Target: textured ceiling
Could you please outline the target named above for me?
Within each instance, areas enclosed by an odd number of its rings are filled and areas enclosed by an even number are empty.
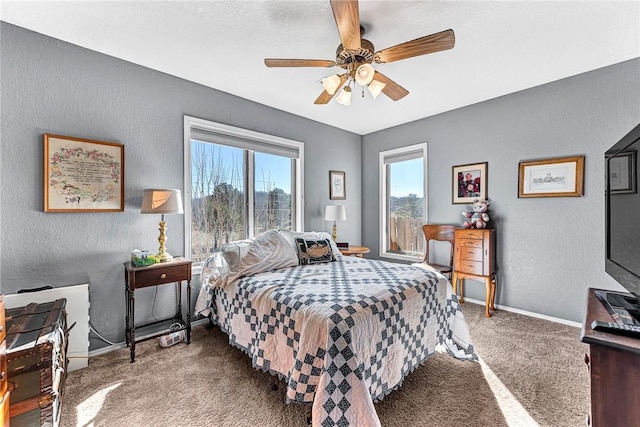
[[[367,91],[363,99],[357,89],[351,106],[342,106],[333,101],[326,105],[313,105],[322,90],[320,79],[343,70],[339,68],[267,68],[262,61],[265,57],[278,58],[333,59],[340,40],[328,0],[298,1],[247,0],[243,1],[84,1],[1,1],[0,20],[248,99],[362,135],[620,62],[640,56],[640,1],[498,1],[360,1],[360,20],[376,50],[451,28],[456,33],[456,46],[451,50],[374,66],[411,93],[396,103],[383,95],[374,100]]]

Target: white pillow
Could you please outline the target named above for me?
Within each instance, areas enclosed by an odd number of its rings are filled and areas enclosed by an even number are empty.
[[[205,265],[213,270],[208,274],[210,285],[223,287],[228,283],[240,277],[253,275],[259,273],[298,265],[297,252],[291,248],[287,240],[279,232],[271,231],[255,238],[227,243],[217,248],[210,260],[205,261]]]

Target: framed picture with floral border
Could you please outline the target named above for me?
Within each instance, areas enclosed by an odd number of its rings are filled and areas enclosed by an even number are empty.
[[[44,212],[124,212],[124,146],[118,143],[98,141],[44,133]]]
[[[346,173],[341,171],[329,171],[329,195],[330,200],[346,200]]]
[[[518,198],[545,197],[579,197],[583,195],[584,168],[585,156],[573,156],[569,157],[553,158],[530,161],[524,161],[519,163],[519,173]]]
[[[475,199],[486,200],[488,196],[487,174],[488,168],[488,162],[481,163],[453,166],[452,171],[452,204],[471,204]]]

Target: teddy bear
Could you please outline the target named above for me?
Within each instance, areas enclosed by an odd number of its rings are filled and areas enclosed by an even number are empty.
[[[462,214],[466,219],[463,223],[464,228],[487,228],[489,220],[488,209],[490,203],[489,200],[484,200],[476,199],[473,201],[472,212],[464,211],[463,210]]]

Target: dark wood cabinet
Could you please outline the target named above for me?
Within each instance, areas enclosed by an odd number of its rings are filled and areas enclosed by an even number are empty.
[[[495,243],[496,241],[494,229],[455,229],[454,260],[454,267],[452,277],[452,285],[457,294],[458,282],[460,286],[460,302],[464,302],[464,279],[470,278],[484,281],[486,289],[486,318],[491,316],[490,310],[494,310],[496,285],[497,283],[495,271]]]
[[[181,258],[176,258],[170,262],[159,263],[147,266],[135,267],[129,262],[124,263],[126,303],[125,330],[126,343],[130,348],[131,363],[135,361],[135,347],[137,342],[141,342],[167,333],[166,329],[153,333],[142,338],[136,338],[136,328],[142,328],[171,320],[175,320],[182,326],[178,329],[173,329],[172,332],[186,330],[186,342],[190,344],[191,334],[191,312],[190,308],[191,300],[191,273],[192,261]],[[136,326],[135,321],[135,293],[136,289],[166,284],[175,283],[177,287],[177,302],[176,313],[174,317]],[[182,281],[186,282],[186,292],[187,312],[185,321],[182,314]]]
[[[593,330],[590,326],[593,320],[613,321],[606,309],[595,295],[595,289],[590,288],[588,294],[586,315],[582,327],[581,340],[589,345],[589,354],[585,355],[585,361],[590,372],[590,394],[591,404],[590,425],[594,427],[611,426],[640,426],[640,339]]]

